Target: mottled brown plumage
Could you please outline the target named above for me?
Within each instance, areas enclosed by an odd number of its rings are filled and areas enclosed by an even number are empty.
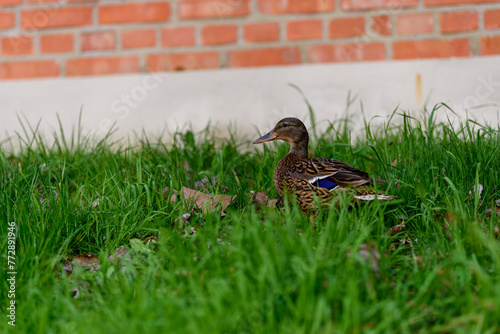
[[[355,200],[372,200],[376,198],[383,200],[393,199],[393,197],[380,193],[368,187],[374,182],[387,182],[383,179],[370,178],[368,174],[362,171],[337,160],[322,158],[308,159],[308,144],[309,138],[307,130],[304,125],[298,118],[282,118],[270,132],[254,141],[254,144],[280,139],[286,141],[290,144],[290,151],[277,165],[274,175],[274,184],[279,195],[283,198],[285,192],[294,193],[301,209],[306,212],[317,209],[316,203],[329,203],[339,194],[352,193]]]

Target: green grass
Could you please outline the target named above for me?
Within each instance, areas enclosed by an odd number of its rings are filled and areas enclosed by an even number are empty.
[[[175,133],[173,146],[145,141],[133,147],[108,141],[94,142],[74,130],[73,141],[65,142],[63,133],[56,136],[56,144],[47,147],[34,129],[20,136],[20,151],[12,155],[6,143],[0,153],[0,244],[3,269],[7,266],[7,222],[17,222],[17,253],[16,328],[10,327],[4,314],[0,322],[0,332],[33,333],[413,333],[498,333],[500,329],[500,243],[493,230],[500,225],[498,216],[485,213],[500,197],[500,131],[467,121],[457,127],[434,123],[436,113],[446,112],[445,106],[438,106],[421,119],[395,113],[380,129],[366,125],[366,135],[351,143],[346,121],[334,121],[324,132],[311,128],[313,155],[338,159],[390,181],[385,191],[400,199],[394,204],[376,202],[355,209],[346,202],[320,212],[314,224],[292,204],[281,209],[261,208],[251,202],[250,190],[262,191],[273,198],[277,197],[272,178],[274,168],[289,146],[275,142],[256,149],[235,134],[229,139],[215,138],[212,131]],[[221,218],[220,210],[196,213],[186,202],[168,202],[173,190],[184,186],[194,188],[197,180],[215,177],[219,179],[208,192],[215,194],[225,193],[238,196],[226,210],[227,216]],[[62,265],[79,254],[98,254],[102,268],[95,272],[80,267],[67,276]],[[118,264],[107,259],[120,245],[131,249],[130,258]],[[5,314],[8,304],[6,279],[2,280],[0,307]],[[389,236],[388,229],[405,221],[406,227],[395,236]],[[194,215],[188,226],[180,217],[188,211]],[[470,191],[479,184],[485,187],[480,195]]]

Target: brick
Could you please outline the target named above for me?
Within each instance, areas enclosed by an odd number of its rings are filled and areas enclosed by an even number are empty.
[[[65,0],[69,3],[82,3],[80,2],[87,3],[97,2],[100,0]]]
[[[195,31],[194,27],[174,27],[172,28],[163,28],[161,31],[161,36],[162,46],[167,47],[172,47],[195,46]]]
[[[6,11],[0,11],[0,30],[8,29],[14,27],[15,23],[15,19],[14,12]]]
[[[33,36],[13,36],[11,37],[3,37],[1,40],[1,56],[19,56],[33,54]]]
[[[39,61],[24,61],[8,62],[0,63],[0,79],[21,79],[38,78],[55,77],[59,76],[60,71],[59,68],[59,63],[55,60],[41,60]]]
[[[70,7],[52,8],[45,9],[41,8],[25,10],[21,11],[21,27],[25,30],[34,30],[69,27],[87,26],[92,24],[92,7],[88,6],[74,6]]]
[[[265,42],[278,41],[280,36],[280,28],[278,23],[274,22],[267,22],[263,23],[249,23],[244,25],[244,38],[247,43],[261,42]]]
[[[66,64],[66,76],[83,76],[102,75],[128,73],[137,73],[139,70],[139,60],[137,56],[125,56],[121,57],[106,57],[84,58],[69,59]]]
[[[393,53],[394,59],[400,60],[405,59],[440,58],[461,57],[469,57],[471,54],[471,49],[469,41],[466,39],[456,39],[452,40],[428,40],[406,41],[397,41],[393,43]]]
[[[409,14],[401,14],[397,16],[397,24],[396,22],[397,29],[397,33],[401,35],[418,34],[429,33],[433,32],[434,28],[434,18],[433,13],[413,13]]]
[[[296,20],[287,22],[287,40],[296,40],[317,39],[323,37],[323,21],[320,19],[310,19],[306,20]]]
[[[308,49],[308,62],[312,63],[349,62],[354,61],[369,61],[384,60],[386,56],[385,45],[380,42],[374,42],[370,43],[351,43],[339,44],[311,45]]]
[[[204,26],[201,31],[202,43],[204,45],[217,45],[235,43],[237,39],[237,26],[233,24],[225,24],[223,25],[214,25]]]
[[[28,0],[28,3],[31,4],[35,4],[52,3],[56,3],[60,1],[58,0]]]
[[[378,9],[392,9],[415,8],[418,6],[418,0],[340,0],[340,5],[342,10],[347,11],[365,10]]]
[[[159,54],[149,55],[147,58],[147,63],[148,71],[176,71],[189,70],[212,69],[220,68],[220,62],[219,53],[214,51],[206,51],[208,52],[188,53],[181,53]]]
[[[462,11],[458,12],[440,13],[440,26],[441,32],[446,33],[453,33],[469,31],[474,31],[478,29],[478,16],[477,12],[473,11]]]
[[[227,65],[230,67],[245,67],[268,66],[284,65],[301,64],[301,56],[299,48],[295,47],[282,47],[280,48],[252,49],[250,50],[238,50],[230,51],[228,55],[229,60]]]
[[[73,34],[67,33],[63,33],[59,34],[42,35],[40,38],[40,49],[42,53],[46,54],[57,53],[61,53],[72,52],[74,49],[74,38]]]
[[[376,32],[380,35],[385,36],[390,36],[392,33],[392,24],[390,20],[390,16],[388,15],[377,15],[372,17],[372,20],[371,29]]]
[[[248,16],[250,12],[249,4],[249,0],[181,0],[178,4],[178,17],[181,19],[190,19],[213,18],[236,17]]]
[[[145,28],[143,29],[138,29],[126,30],[122,32],[122,48],[125,49],[139,48],[152,47],[156,45],[156,30],[152,28]]]
[[[491,3],[496,3],[499,1],[497,0],[424,0],[424,5],[428,7],[437,6],[462,5],[465,4],[470,4]]]
[[[497,10],[488,10],[484,12],[484,27],[489,30],[494,29],[499,29],[500,27],[500,9],[495,9]]]
[[[104,24],[139,23],[146,22],[164,22],[168,20],[170,16],[170,7],[169,3],[163,2],[146,2],[142,3],[121,4],[103,5],[99,6],[99,23]]]
[[[500,54],[500,35],[495,35],[497,36],[485,36],[481,37],[481,55],[496,55]]]
[[[100,31],[98,32],[86,32],[82,33],[81,38],[81,50],[84,51],[107,50],[112,50],[116,48],[116,37],[114,31]]]
[[[327,12],[331,12],[335,10],[334,0],[258,0],[258,8],[261,13],[268,14],[303,14],[310,13]]]
[[[329,38],[345,38],[364,35],[365,31],[365,21],[363,17],[350,17],[348,18],[344,18],[334,19],[329,22]]]
[[[5,7],[14,6],[22,4],[23,0],[0,0],[0,6]]]

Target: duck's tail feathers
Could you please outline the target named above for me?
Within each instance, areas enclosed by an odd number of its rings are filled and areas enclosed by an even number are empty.
[[[377,177],[375,177],[371,179],[371,182],[382,183],[387,183],[389,182],[385,180]]]

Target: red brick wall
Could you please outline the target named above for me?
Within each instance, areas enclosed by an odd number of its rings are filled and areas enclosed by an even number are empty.
[[[145,72],[226,68],[314,63],[465,57],[500,55],[500,0],[170,0],[164,1],[64,0],[0,0],[0,79],[15,79],[49,77],[65,77]]]

